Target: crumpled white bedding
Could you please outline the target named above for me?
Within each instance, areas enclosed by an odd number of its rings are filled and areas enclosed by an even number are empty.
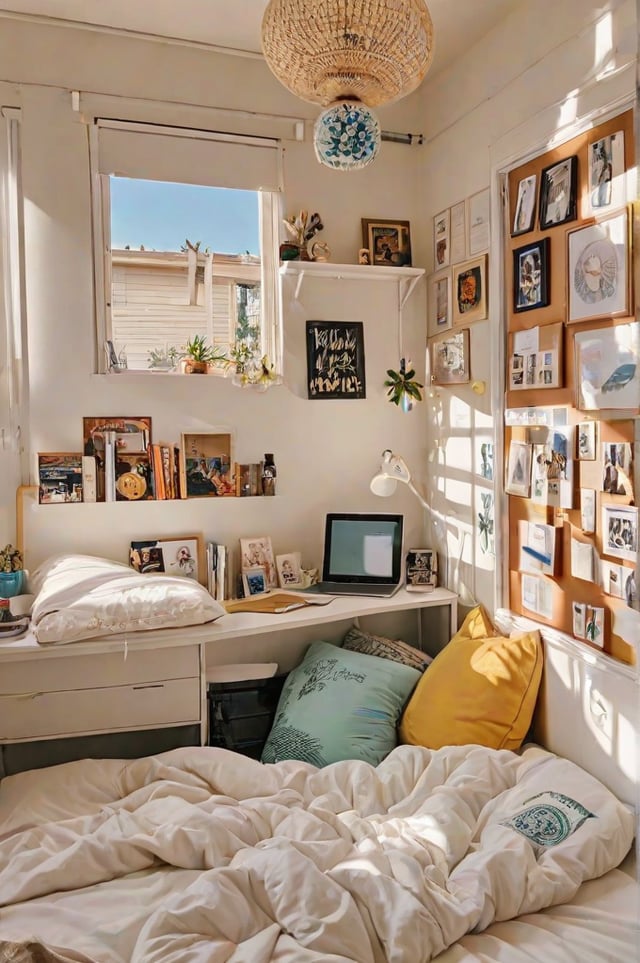
[[[183,749],[132,762],[72,763],[41,774],[42,785],[57,783],[70,795],[66,807],[54,791],[37,820],[30,815],[28,790],[19,810],[11,804],[32,778],[12,777],[0,784],[0,902],[12,909],[0,915],[0,938],[17,939],[16,920],[24,919],[26,899],[39,908],[47,895],[70,889],[87,895],[163,863],[173,867],[178,885],[163,892],[135,939],[130,963],[176,963],[345,961],[411,963],[428,961],[469,932],[572,899],[584,880],[600,876],[623,861],[633,839],[633,815],[598,782],[574,764],[534,747],[520,755],[477,747],[450,747],[436,752],[401,745],[376,768],[360,762],[340,762],[321,770],[293,761],[269,767],[221,749]],[[522,833],[535,829],[542,840],[549,827],[528,817],[517,819],[521,832],[508,823],[532,797],[540,797],[538,820],[548,807],[549,792],[570,799],[593,815],[566,826],[556,845],[535,844]],[[38,912],[31,914],[30,936],[38,936]],[[95,919],[85,917],[84,928],[99,926],[99,910]]]

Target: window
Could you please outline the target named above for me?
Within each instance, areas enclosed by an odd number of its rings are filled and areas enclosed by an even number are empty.
[[[199,335],[207,344],[248,367],[266,354],[279,371],[281,348],[277,276],[281,175],[281,152],[277,141],[168,127],[99,120],[91,129],[96,247],[98,370],[107,370],[110,360],[99,348],[110,340],[119,362],[134,370],[172,369],[188,341]]]

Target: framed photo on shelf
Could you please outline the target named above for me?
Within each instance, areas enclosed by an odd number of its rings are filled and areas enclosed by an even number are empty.
[[[570,157],[546,167],[541,173],[539,212],[539,224],[541,231],[576,219],[577,215],[577,169],[578,159],[576,154]]]
[[[256,569],[262,569],[265,574],[267,587],[277,587],[277,571],[270,537],[266,536],[258,536],[260,537],[240,538],[241,574],[247,574]]]
[[[447,385],[465,383],[470,382],[470,367],[469,352],[470,338],[468,328],[458,331],[454,331],[429,340],[431,383],[437,385]]]
[[[629,280],[630,220],[627,208],[603,218],[594,224],[569,232],[568,236],[569,252],[568,279],[568,323],[627,315],[629,311]]]
[[[364,342],[363,323],[359,321],[350,322],[338,321],[320,321],[308,320],[306,324],[307,378],[308,399],[361,399],[366,397]]]
[[[429,304],[427,330],[429,338],[452,328],[452,294],[451,271],[446,270],[433,275],[430,280],[429,289]]]
[[[583,410],[617,409],[626,410],[638,410],[640,395],[640,321],[610,327],[575,332],[574,338],[576,385],[576,408]]]
[[[151,539],[132,541],[130,545],[129,562],[132,568],[141,573],[153,572],[190,578],[204,584],[204,575],[205,569],[202,537],[198,535],[188,535],[184,536],[174,536],[169,539]]]
[[[521,312],[543,307],[549,305],[549,252],[550,242],[549,238],[545,237],[525,246],[515,249],[513,253],[513,275],[514,279],[513,306],[515,312]]]
[[[535,224],[537,177],[535,173],[519,180],[511,236],[518,236],[532,230]]]
[[[621,207],[625,201],[624,131],[620,130],[610,135],[603,137],[588,146],[589,170],[589,206],[592,214],[600,214],[604,209]]]
[[[182,433],[179,459],[181,476],[181,489],[186,493],[184,497],[210,497],[236,495],[235,481],[232,476],[232,438],[230,433],[221,431],[212,432]]]
[[[434,265],[436,271],[448,266],[450,263],[450,209],[448,208],[434,217],[433,221]]]
[[[39,504],[47,504],[83,502],[83,494],[82,453],[56,452],[58,453],[38,453],[38,466]]]
[[[390,266],[411,266],[412,260],[411,250],[410,221],[404,220],[366,219],[362,218],[362,244],[370,251],[370,261],[371,265]]]
[[[505,490],[508,494],[529,497],[531,482],[532,447],[530,443],[517,440],[511,440],[509,450],[506,475]]]
[[[487,254],[454,266],[453,271],[452,293],[453,305],[453,324],[466,324],[487,318]]]

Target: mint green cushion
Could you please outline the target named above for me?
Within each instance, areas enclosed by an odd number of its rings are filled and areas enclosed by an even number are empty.
[[[272,763],[288,759],[301,760],[319,767],[345,759],[358,759],[377,765],[397,744],[396,728],[404,706],[421,674],[416,669],[389,660],[344,649],[325,642],[316,642],[309,647],[301,664],[289,673],[280,697],[273,725],[263,750],[261,762]]]

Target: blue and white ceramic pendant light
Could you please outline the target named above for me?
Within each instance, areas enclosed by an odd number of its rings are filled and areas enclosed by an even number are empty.
[[[267,65],[283,85],[301,99],[320,104],[324,107],[314,126],[314,145],[317,158],[323,165],[340,170],[363,169],[377,157],[381,142],[380,124],[370,108],[398,100],[416,89],[424,78],[432,59],[433,43],[432,21],[425,0],[269,0],[262,22],[262,46]]]

